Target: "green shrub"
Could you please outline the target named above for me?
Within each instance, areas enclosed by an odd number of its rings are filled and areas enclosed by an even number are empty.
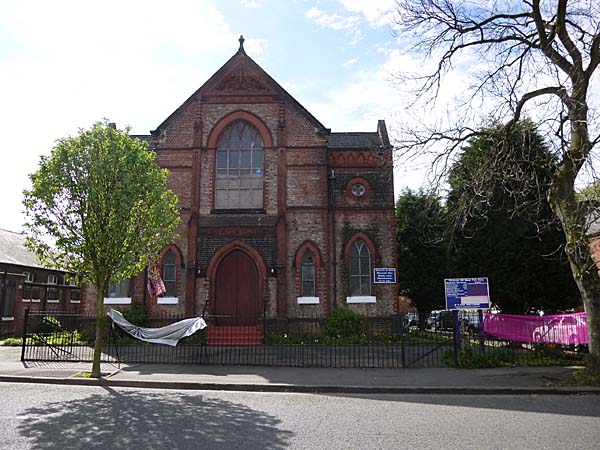
[[[21,346],[22,344],[22,338],[10,337],[5,339],[1,342],[1,345],[8,346]]]
[[[325,336],[333,338],[338,338],[361,337],[365,335],[366,325],[366,319],[362,316],[348,309],[337,307],[327,319],[323,327]]]
[[[133,302],[129,307],[123,308],[119,310],[129,322],[137,326],[143,327],[147,326],[148,318],[146,307],[143,303]]]

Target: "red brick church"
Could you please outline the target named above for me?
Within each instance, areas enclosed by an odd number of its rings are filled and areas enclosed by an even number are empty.
[[[239,51],[148,136],[136,136],[156,151],[158,164],[170,171],[169,187],[178,195],[182,216],[178,241],[163,251],[159,266],[167,291],[162,297],[151,297],[144,287],[146,274],[109,287],[105,303],[124,306],[132,302],[144,302],[149,312],[190,316],[205,313],[232,324],[250,324],[260,317],[273,318],[297,317],[306,314],[326,316],[336,305],[371,314],[389,315],[397,311],[397,285],[374,283],[374,268],[397,268],[391,145],[384,121],[379,121],[372,132],[331,132],[246,54],[241,37]]]

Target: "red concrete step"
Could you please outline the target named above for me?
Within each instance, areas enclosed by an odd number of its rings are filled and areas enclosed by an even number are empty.
[[[252,326],[219,326],[209,325],[207,335],[207,345],[258,345],[262,343],[263,330],[262,325]]]

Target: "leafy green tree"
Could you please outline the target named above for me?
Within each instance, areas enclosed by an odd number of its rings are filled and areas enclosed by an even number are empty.
[[[550,183],[550,174],[557,163],[530,121],[517,123],[508,136],[501,125],[482,130],[480,134],[469,141],[450,171],[448,205],[456,230],[451,261],[453,276],[489,276],[492,299],[504,312],[522,314],[532,307],[540,307],[553,310],[567,309],[579,305],[581,300],[564,252],[565,238],[546,198]],[[511,167],[507,168],[506,175],[489,184],[482,183],[481,172],[496,164],[499,158],[511,162]],[[524,189],[523,179],[529,180]],[[518,174],[516,181],[512,174]]]
[[[443,177],[445,173],[445,162],[452,161],[461,145],[477,134],[482,125],[489,120],[488,111],[499,122],[506,123],[507,133],[520,120],[526,117],[534,118],[547,134],[557,161],[550,174],[550,183],[546,197],[565,234],[566,250],[572,274],[580,292],[587,315],[589,344],[588,370],[600,375],[600,281],[588,241],[587,228],[590,212],[588,203],[578,201],[575,183],[582,170],[593,163],[593,150],[600,142],[598,134],[600,122],[592,87],[598,82],[597,70],[600,63],[600,5],[599,1],[581,0],[527,1],[399,0],[397,4],[397,33],[401,42],[412,42],[410,55],[433,60],[433,68],[429,74],[419,73],[408,77],[417,84],[410,97],[405,95],[405,103],[429,113],[431,102],[439,97],[441,87],[455,70],[469,68],[459,74],[469,88],[454,91],[456,109],[443,120],[427,121],[429,125],[414,120],[399,127],[401,134],[398,138],[397,157],[411,160],[425,153],[433,162],[433,170]],[[503,160],[496,160],[499,163],[480,175],[491,183],[504,176],[518,176],[508,172]],[[523,187],[531,180],[524,178]],[[409,86],[405,79],[401,86]]]
[[[121,131],[113,128],[106,121],[96,123],[88,130],[81,130],[77,136],[60,139],[48,157],[42,157],[37,171],[30,175],[32,187],[24,192],[24,204],[26,211],[26,229],[29,245],[46,264],[78,274],[80,281],[91,283],[96,289],[96,302],[97,320],[92,376],[100,377],[100,363],[105,317],[103,306],[104,294],[110,280],[119,281],[139,273],[162,248],[173,241],[175,229],[180,220],[176,197],[167,187],[168,171],[157,166],[155,153],[148,150],[146,144],[129,136],[127,130]]]
[[[447,265],[445,244],[442,238],[446,227],[444,209],[438,197],[420,191],[414,192],[408,189],[402,192],[396,203],[398,260],[398,283],[401,295],[407,296],[412,300],[422,314],[435,309],[443,308],[445,302],[443,281],[447,274]]]

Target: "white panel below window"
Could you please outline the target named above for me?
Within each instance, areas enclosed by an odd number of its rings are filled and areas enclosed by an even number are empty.
[[[318,304],[320,303],[319,298],[320,297],[298,297],[297,300],[298,304]]]
[[[31,299],[31,302],[34,303],[38,303],[42,300],[38,299]]]
[[[158,297],[157,300],[157,304],[178,304],[178,298],[176,297]]]
[[[49,299],[48,298],[47,303],[59,303],[59,300],[57,299]]]
[[[79,300],[70,300],[70,303],[74,304],[78,304],[82,302]]]
[[[14,321],[14,317],[2,317],[2,321]]]
[[[111,298],[104,298],[104,304],[110,305],[113,304],[131,304],[131,298],[124,298],[115,297]]]
[[[347,304],[372,303],[376,303],[376,297],[374,296],[353,296],[351,297],[347,297]]]

